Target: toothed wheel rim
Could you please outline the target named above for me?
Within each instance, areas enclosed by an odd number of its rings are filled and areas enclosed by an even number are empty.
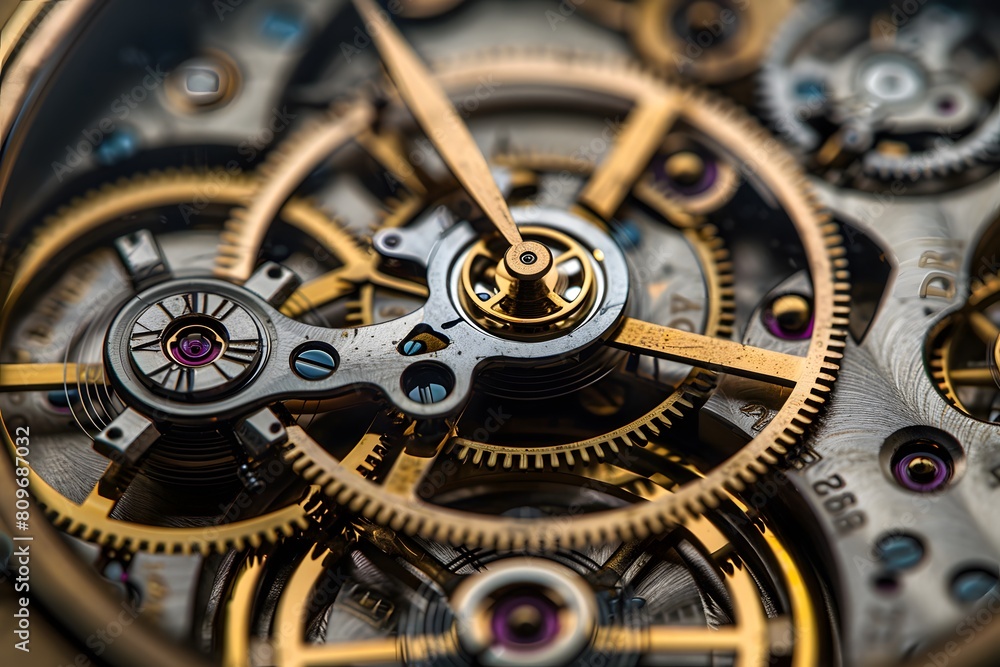
[[[596,61],[580,55],[559,52],[506,50],[439,66],[439,78],[447,89],[458,90],[476,84],[485,64],[492,75],[503,81],[520,81],[524,85],[560,85],[633,100],[656,94],[685,94],[684,121],[732,151],[737,159],[755,166],[758,177],[767,182],[790,217],[807,251],[816,300],[815,326],[803,372],[781,411],[751,442],[704,477],[658,499],[612,512],[557,520],[519,520],[480,516],[427,504],[415,497],[392,495],[341,465],[301,429],[293,429],[286,458],[306,480],[319,486],[337,503],[394,529],[439,540],[502,547],[571,545],[615,538],[634,539],[686,519],[716,505],[725,490],[742,490],[795,445],[818,415],[833,384],[846,335],[848,306],[846,262],[837,227],[826,221],[796,164],[746,114],[703,94],[672,89],[645,72],[623,62]],[[306,173],[312,169],[286,151],[286,168]],[[306,145],[308,132],[297,138],[297,145]],[[243,220],[244,224],[270,224],[265,220]]]

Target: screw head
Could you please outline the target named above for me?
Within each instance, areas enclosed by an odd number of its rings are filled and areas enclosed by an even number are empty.
[[[876,545],[876,554],[888,570],[896,571],[912,568],[919,564],[924,556],[924,548],[920,540],[910,535],[904,534],[890,534],[879,540]]]
[[[996,573],[979,568],[972,568],[959,573],[952,581],[951,592],[954,598],[960,603],[969,604],[981,599],[997,586],[1000,579]]]
[[[668,157],[664,164],[664,171],[671,180],[682,187],[692,187],[696,185],[705,177],[707,166],[703,158],[699,155],[691,151],[681,151]]]
[[[317,347],[310,347],[292,354],[292,366],[297,375],[307,380],[314,381],[324,380],[332,376],[337,367],[337,362],[333,352]]]
[[[951,478],[951,469],[947,461],[937,452],[931,449],[927,449],[923,451],[915,451],[904,456],[896,463],[894,471],[897,479],[901,485],[910,490],[920,492],[933,492],[942,489]]]
[[[426,345],[423,342],[415,340],[405,341],[403,348],[403,353],[407,356],[415,356],[420,354],[426,349]]]

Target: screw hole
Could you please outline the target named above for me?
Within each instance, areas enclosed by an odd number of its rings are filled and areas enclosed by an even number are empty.
[[[435,404],[444,401],[451,393],[455,385],[455,377],[447,367],[433,362],[422,362],[409,367],[403,373],[401,377],[401,387],[408,397],[415,402],[423,404]]]
[[[895,594],[900,588],[900,582],[893,574],[883,574],[876,576],[873,580],[873,585],[878,592],[885,594]]]
[[[111,440],[117,440],[123,438],[123,433],[121,429],[117,427],[110,427],[106,432],[106,437]]]

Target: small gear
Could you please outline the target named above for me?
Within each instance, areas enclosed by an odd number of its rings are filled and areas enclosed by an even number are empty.
[[[999,20],[995,12],[982,8],[929,5],[900,26],[888,15],[835,2],[814,2],[797,6],[781,29],[760,73],[761,110],[778,132],[797,149],[808,154],[811,168],[866,187],[862,177],[885,180],[900,179],[912,180],[953,177],[995,160],[1000,142],[1000,45],[990,27]]]
[[[58,485],[50,484],[38,470],[32,470],[31,490],[54,524],[68,533],[111,548],[172,553],[187,553],[257,545],[303,530],[320,506],[315,492],[306,488],[283,504],[260,515],[241,517],[242,512],[216,525],[163,526],[123,517],[119,503],[101,494],[97,484],[87,492],[86,479]],[[252,191],[252,182],[221,171],[178,170],[135,176],[103,187],[69,203],[47,219],[20,258],[4,313],[8,319],[17,316],[20,300],[42,271],[57,259],[61,260],[84,240],[102,232],[117,221],[132,219],[144,211],[181,207],[204,198],[205,206],[231,207],[243,201]],[[345,244],[347,238],[325,214],[304,202],[295,200],[288,203],[280,216],[285,223],[315,238],[332,253]],[[16,385],[3,388],[4,412],[7,425],[19,423],[18,412],[28,409],[29,401],[9,402],[18,396]],[[227,459],[228,446],[204,439],[201,465],[218,463],[213,457]],[[88,450],[75,469],[103,477],[102,459]],[[64,395],[69,407],[69,392],[87,393],[103,385],[97,376],[90,376],[72,389],[54,393]],[[147,474],[156,477],[171,476],[167,460],[151,462]],[[60,303],[75,303],[85,289],[81,284],[62,297]],[[52,364],[61,377],[66,374],[72,388],[72,373],[62,364]],[[95,401],[106,404],[114,400],[101,391],[94,393]],[[62,479],[68,473],[60,463],[57,471]],[[180,445],[164,447],[172,452]],[[20,338],[10,337],[8,346]]]
[[[1000,421],[1000,323],[1000,311],[997,306],[1000,301],[1000,276],[991,275],[973,282],[968,300],[960,310],[950,315],[932,331],[929,362],[932,376],[943,396],[954,406],[969,416],[992,422]]]
[[[633,2],[618,0],[590,0],[579,5],[582,11],[610,28],[628,33],[638,54],[648,65],[669,76],[678,76],[704,84],[725,84],[741,79],[757,69],[769,43],[771,35],[793,6],[792,0],[775,0],[765,3],[749,3],[730,0],[637,0]]]
[[[522,91],[527,87],[539,87],[547,92],[562,89],[634,102],[683,95],[678,124],[732,153],[734,160],[754,163],[757,182],[771,189],[769,196],[787,211],[806,253],[813,282],[815,306],[808,356],[790,364],[788,383],[793,386],[783,407],[756,438],[704,476],[621,512],[601,512],[566,518],[521,520],[509,517],[487,516],[427,502],[416,494],[435,457],[411,455],[376,429],[344,455],[334,455],[301,429],[291,428],[287,458],[307,482],[321,486],[333,500],[394,529],[442,541],[501,547],[585,544],[617,537],[628,539],[644,536],[716,505],[722,489],[743,489],[797,442],[819,412],[834,380],[845,336],[847,306],[845,261],[836,226],[826,222],[791,157],[778,150],[751,118],[718,100],[673,88],[625,61],[594,60],[565,52],[509,49],[440,66],[438,78],[451,93],[475,88],[484,70],[505,81],[504,91]],[[274,177],[290,184],[296,175],[308,174],[324,156],[312,151],[285,162],[290,174]],[[401,436],[446,442],[450,432],[417,434],[415,423]],[[659,198],[675,210],[683,211],[672,199]],[[296,145],[310,145],[308,138],[299,138]],[[455,475],[444,473],[442,484]],[[290,186],[282,197],[295,191]]]

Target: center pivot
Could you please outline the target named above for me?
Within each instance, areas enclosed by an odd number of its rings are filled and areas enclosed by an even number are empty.
[[[515,279],[527,281],[540,281],[552,271],[552,255],[548,248],[542,243],[535,241],[526,241],[511,246],[504,256],[504,267],[509,275]]]
[[[503,250],[503,244],[495,240],[480,240],[464,259],[461,278],[461,296],[466,312],[483,328],[504,337],[519,339],[545,339],[569,331],[589,314],[595,299],[595,275],[597,258],[575,239],[564,233],[542,226],[526,226],[521,228],[525,241]]]

